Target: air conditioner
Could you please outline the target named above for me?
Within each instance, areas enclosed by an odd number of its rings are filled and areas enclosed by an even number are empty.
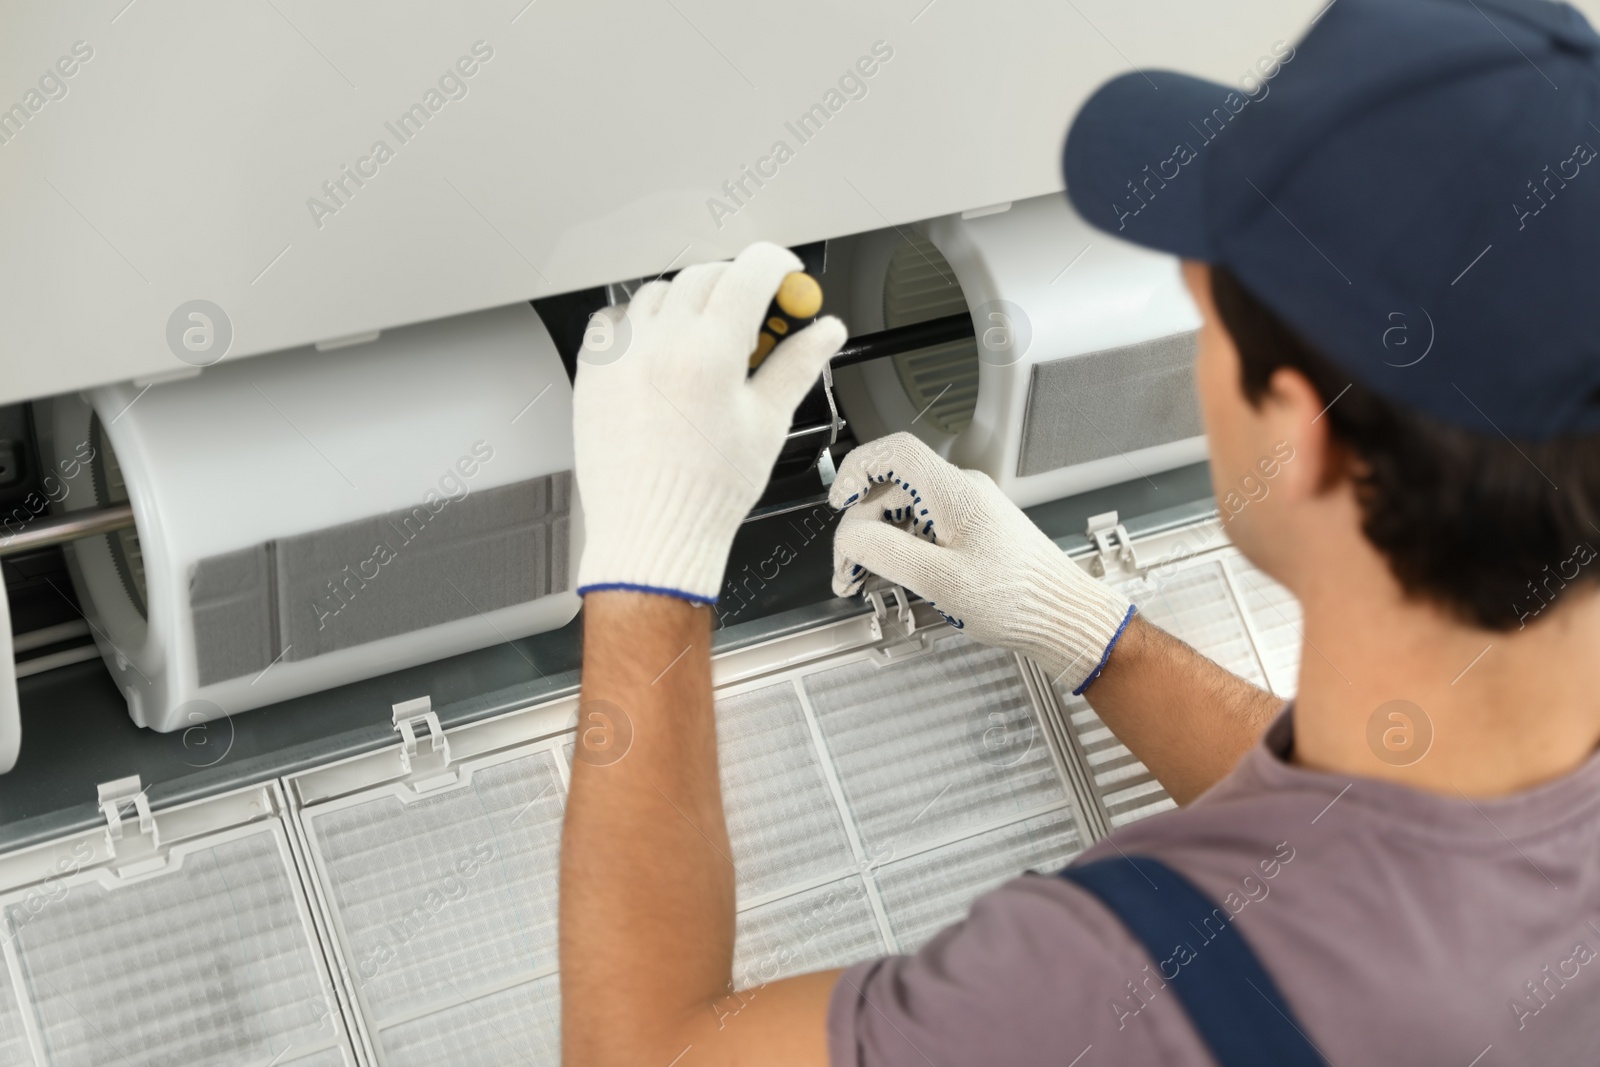
[[[72,579],[99,649],[136,723],[162,732],[565,625],[576,614],[575,569],[581,543],[581,517],[572,482],[571,385],[556,350],[535,310],[523,304],[388,331],[369,343],[323,351],[312,346],[266,359],[219,363],[183,380],[105,386],[51,402],[41,446],[54,461],[84,460],[58,506],[67,512],[129,502],[136,525],[65,545]]]
[[[1018,504],[1025,506],[1201,461],[1205,453],[1192,369],[1199,319],[1174,260],[1092,230],[1058,194],[864,234],[853,242],[850,290],[853,333],[872,332],[965,313],[971,316],[973,335],[837,371],[837,388],[844,413],[861,441],[902,429],[914,433],[956,464],[983,470]]]

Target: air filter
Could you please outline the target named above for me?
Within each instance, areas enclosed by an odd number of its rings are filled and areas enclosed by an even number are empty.
[[[1185,566],[1157,566],[1143,576],[1122,582],[1120,587],[1147,619],[1234,673],[1287,699],[1293,697],[1299,664],[1301,613],[1293,595],[1243,558],[1230,546],[1195,558]],[[1105,725],[1085,699],[1057,685],[1056,696],[1068,721],[1069,733],[1090,774],[1090,788],[1108,830],[1178,806],[1144,765]]]
[[[820,657],[811,634],[742,651],[742,674],[718,684],[716,707],[720,775],[736,889],[735,986],[744,990],[779,978],[918,947],[941,927],[960,918],[976,896],[1027,869],[1056,870],[1088,842],[1079,809],[1043,723],[1039,692],[1016,655],[979,646],[937,624],[898,642],[876,642],[860,618],[837,625]],[[394,752],[372,753],[291,781],[341,974],[349,981],[364,1043],[377,1064],[558,1063],[559,981],[555,923],[560,839],[571,757],[570,700],[451,731],[452,762],[400,774]]]
[[[62,1067],[267,1064],[277,1067],[352,1067],[355,1061],[335,983],[327,968],[311,908],[304,896],[288,830],[280,818],[281,794],[274,783],[132,819],[117,817],[72,837],[0,858],[0,909],[6,929],[6,967],[0,967],[0,1063]]]

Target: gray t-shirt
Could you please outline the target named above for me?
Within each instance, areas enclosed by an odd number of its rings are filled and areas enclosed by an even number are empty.
[[[1394,783],[1311,771],[1285,762],[1292,740],[1291,710],[1286,710],[1232,774],[1187,807],[1128,826],[1084,853],[1079,862],[1137,853],[1157,858],[1182,873],[1230,913],[1237,929],[1272,974],[1312,1043],[1336,1067],[1372,1064],[1441,1065],[1600,1064],[1600,755],[1560,780],[1502,799],[1427,794]],[[1060,877],[1029,873],[981,897],[962,922],[942,932],[915,955],[888,957],[849,968],[834,989],[827,1018],[834,1067],[953,1067],[961,1065],[1213,1064],[1154,962],[1098,900]]]

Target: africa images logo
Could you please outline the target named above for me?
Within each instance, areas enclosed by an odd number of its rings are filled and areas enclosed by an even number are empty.
[[[767,182],[778,175],[781,167],[795,157],[797,150],[819,135],[826,124],[850,102],[864,99],[869,91],[868,80],[895,56],[893,47],[881,39],[871,45],[871,55],[863,55],[838,78],[836,88],[830,87],[819,101],[803,112],[792,122],[784,122],[784,128],[795,138],[795,148],[781,137],[771,145],[767,153],[755,160],[754,168],[742,163],[739,173],[722,184],[721,191],[727,199],[711,196],[706,203],[713,222],[721,230],[726,218],[737,214]]]
[[[73,43],[69,54],[62,55],[37,78],[37,88],[28,88],[19,100],[8,107],[0,106],[0,146],[8,145],[21,134],[26,125],[35,120],[48,104],[66,98],[70,89],[69,79],[73,78],[95,55],[94,48],[83,39]]]
[[[429,86],[418,101],[405,110],[392,122],[385,122],[384,127],[396,142],[392,147],[385,138],[375,139],[367,154],[356,159],[354,165],[344,164],[336,176],[321,185],[322,198],[314,196],[307,198],[306,206],[316,229],[322,229],[326,219],[339,213],[369,181],[378,176],[381,167],[396,158],[398,149],[417,137],[432,118],[443,110],[448,102],[465,99],[470,90],[470,81],[494,56],[494,48],[482,39],[473,43],[470,55],[462,55],[437,78],[437,87]]]
[[[1198,158],[1199,151],[1222,134],[1232,120],[1252,102],[1264,100],[1270,91],[1269,83],[1295,56],[1295,49],[1280,39],[1271,45],[1272,56],[1259,58],[1253,70],[1248,70],[1238,78],[1238,91],[1230,91],[1209,114],[1189,123],[1200,143],[1198,148],[1189,140],[1175,145],[1170,156],[1156,163],[1154,172],[1148,164],[1143,168],[1143,179],[1131,179],[1126,182],[1129,193],[1111,207],[1118,221],[1118,231],[1125,229],[1127,220],[1140,214],[1166,185],[1180,177],[1183,168]]]

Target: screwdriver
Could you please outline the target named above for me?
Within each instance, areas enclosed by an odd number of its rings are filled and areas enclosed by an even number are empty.
[[[784,337],[815,320],[823,305],[823,294],[820,284],[810,275],[802,271],[795,271],[785,275],[767,311],[756,347],[749,359],[749,368],[754,371]]]

